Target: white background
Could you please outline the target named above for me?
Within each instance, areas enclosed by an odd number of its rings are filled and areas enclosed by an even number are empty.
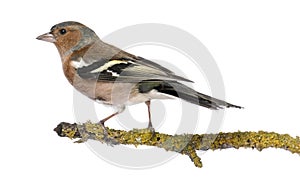
[[[228,110],[221,130],[225,132],[234,131],[263,130],[289,134],[293,136],[300,135],[299,115],[300,99],[299,81],[300,19],[300,4],[296,1],[264,1],[260,0],[244,1],[201,1],[176,3],[175,1],[102,1],[95,4],[96,1],[28,1],[1,2],[1,30],[1,96],[0,100],[1,124],[0,188],[81,188],[120,187],[124,188],[183,187],[261,188],[266,187],[297,187],[299,178],[300,156],[281,150],[270,149],[259,152],[250,149],[210,151],[201,156],[205,167],[201,169],[195,168],[188,158],[180,155],[168,163],[150,169],[140,170],[125,169],[108,163],[97,157],[83,144],[74,144],[68,139],[59,137],[51,130],[61,121],[73,122],[73,90],[63,75],[57,51],[53,45],[34,40],[38,35],[49,31],[51,26],[62,21],[73,20],[79,21],[92,28],[98,35],[103,36],[123,27],[141,23],[163,23],[181,28],[195,36],[208,48],[217,62],[225,83],[227,100],[246,107],[242,110]],[[172,57],[157,57],[137,50],[138,54],[146,57],[166,59],[172,63]],[[207,86],[195,85],[199,91],[207,91]],[[181,63],[180,67],[185,73],[189,73],[188,67]],[[140,114],[146,119],[146,110],[141,108]],[[167,126],[172,127],[171,122],[164,126],[164,132],[168,132]],[[143,106],[131,107],[130,112],[133,112]],[[117,123],[112,121],[110,125],[117,128]],[[200,108],[204,112],[210,111]],[[108,112],[112,110],[105,108]]]

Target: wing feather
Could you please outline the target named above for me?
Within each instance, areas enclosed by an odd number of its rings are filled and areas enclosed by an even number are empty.
[[[193,82],[181,76],[176,75],[171,71],[156,63],[146,59],[139,57],[135,59],[113,59],[109,60],[105,59],[101,59],[92,63],[88,64],[82,64],[87,66],[78,67],[77,72],[79,76],[85,79],[89,79],[101,81],[116,82],[139,82],[145,80],[157,80],[176,81],[180,81]]]

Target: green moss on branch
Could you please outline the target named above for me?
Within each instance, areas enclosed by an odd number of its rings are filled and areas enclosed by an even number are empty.
[[[107,136],[106,136],[102,126],[98,124],[94,124],[90,122],[82,124],[73,124],[62,122],[54,129],[60,137],[67,137],[71,139],[80,139],[75,142],[84,142],[89,139],[94,140],[111,145],[117,145],[121,144],[126,145],[136,145],[134,146],[142,145],[155,146],[164,149],[168,151],[172,151],[186,155],[190,158],[196,167],[202,167],[202,163],[200,157],[197,155],[196,150],[211,150],[233,148],[239,149],[239,147],[256,149],[260,151],[266,148],[279,148],[287,150],[291,152],[300,154],[300,141],[299,137],[294,138],[286,134],[280,134],[273,132],[257,131],[259,132],[240,132],[240,131],[231,133],[205,134],[192,134],[172,135],[156,132],[154,134],[148,129],[135,129],[128,131],[106,128]]]

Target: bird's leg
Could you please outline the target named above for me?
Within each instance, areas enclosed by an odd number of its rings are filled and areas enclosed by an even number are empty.
[[[151,110],[150,109],[151,101],[149,100],[144,103],[147,105],[148,111],[148,117],[149,121],[148,124],[148,128],[153,134],[154,136],[155,132],[155,128],[154,130],[151,119]]]
[[[125,107],[126,106],[120,106],[122,107],[118,107],[118,108],[117,112],[116,112],[105,118],[99,121],[99,123],[103,129],[103,131],[104,137],[107,142],[111,144],[114,144],[114,139],[109,139],[107,129],[104,124],[106,121],[115,116],[119,114],[124,111]]]
[[[120,113],[118,112],[116,112],[107,117],[99,121],[99,123],[103,129],[103,133],[106,138],[108,135],[107,129],[106,128],[104,124],[106,121],[115,116]]]
[[[125,110],[125,106],[117,106],[117,111],[109,116],[99,121],[99,123],[103,125],[104,127],[104,123],[111,118],[121,113]]]
[[[148,111],[148,117],[149,123],[148,121],[148,126],[149,130],[151,128],[153,128],[151,118],[151,113],[150,109],[151,101],[149,100],[144,103],[147,105]]]
[[[99,123],[103,125],[104,127],[104,123],[111,118],[119,114],[121,112],[118,111],[105,118],[99,121]]]

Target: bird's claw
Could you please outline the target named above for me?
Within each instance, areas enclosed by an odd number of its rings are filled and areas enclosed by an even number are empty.
[[[121,143],[118,142],[120,141],[118,141],[114,138],[110,136],[109,135],[107,129],[104,125],[104,122],[100,121],[99,123],[101,126],[103,130],[103,139],[105,143],[109,146],[113,146]]]
[[[152,134],[151,140],[155,135],[155,131],[154,127],[153,127],[151,122],[149,122],[148,127],[148,128]]]

